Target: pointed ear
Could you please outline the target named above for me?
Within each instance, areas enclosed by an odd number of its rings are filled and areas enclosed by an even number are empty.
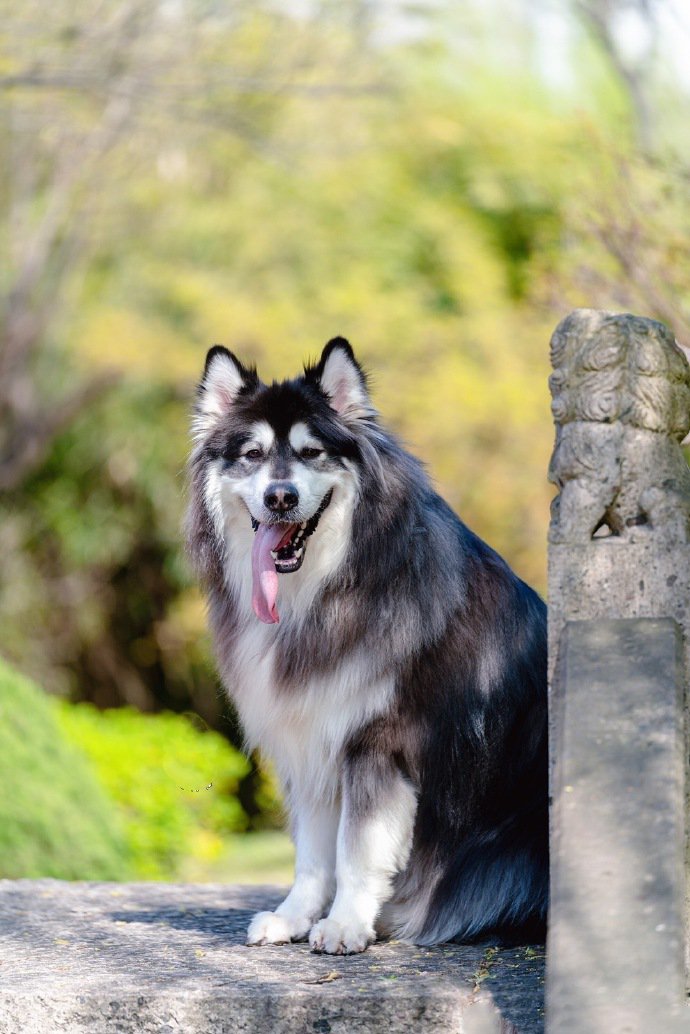
[[[307,372],[307,376],[315,381],[322,392],[327,395],[331,406],[344,420],[360,418],[373,415],[374,411],[370,401],[365,376],[355,357],[351,346],[345,338],[337,337],[328,342],[323,351],[318,365]]]
[[[256,370],[245,368],[232,352],[220,345],[215,345],[208,352],[202,378],[198,387],[191,434],[197,439],[202,438],[222,416],[229,412],[240,393],[258,385]]]

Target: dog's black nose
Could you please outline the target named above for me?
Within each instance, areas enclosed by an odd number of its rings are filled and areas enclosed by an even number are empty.
[[[292,509],[298,505],[299,499],[297,488],[292,484],[288,482],[275,482],[268,485],[264,494],[264,503],[267,509],[276,512],[283,512]]]

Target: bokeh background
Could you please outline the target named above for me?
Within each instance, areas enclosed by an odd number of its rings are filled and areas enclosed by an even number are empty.
[[[467,521],[541,591],[545,590],[545,534],[551,493],[545,478],[552,433],[547,390],[549,336],[557,320],[578,304],[628,310],[663,319],[690,345],[689,188],[690,13],[682,0],[284,0],[0,0],[0,654],[0,876],[51,875],[69,878],[288,879],[290,855],[271,772],[240,754],[241,736],[216,677],[201,603],[182,549],[188,411],[207,347],[222,341],[269,378],[294,374],[333,334],[347,335],[367,368],[381,413],[426,463],[440,490]]]

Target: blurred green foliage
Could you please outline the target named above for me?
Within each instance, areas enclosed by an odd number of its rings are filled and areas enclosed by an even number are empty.
[[[78,749],[61,733],[52,703],[39,688],[0,659],[0,865],[0,876],[7,878],[32,877],[53,877],[65,879],[121,880],[133,875],[125,839],[115,806],[101,787],[92,766]]]
[[[163,713],[147,716],[129,708],[101,711],[90,705],[50,700],[40,688],[0,660],[0,876],[7,878],[50,876],[65,879],[207,879],[227,871],[246,883],[288,878],[292,851],[285,835],[273,832],[256,833],[245,842],[233,835],[247,829],[250,821],[238,798],[239,783],[249,770],[249,763],[224,737],[209,729],[194,715]],[[261,777],[256,796],[264,820],[279,820],[278,790],[269,774]]]
[[[245,829],[249,823],[237,796],[239,781],[248,769],[248,762],[217,733],[200,728],[191,716],[168,714],[144,715],[129,708],[101,711],[89,705],[61,704],[57,716],[64,735],[87,755],[110,799],[116,804],[135,876],[146,879],[173,879],[178,877],[183,862],[188,865],[211,861],[223,850],[226,836]]]

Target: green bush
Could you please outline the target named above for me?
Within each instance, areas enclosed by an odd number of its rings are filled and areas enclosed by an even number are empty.
[[[39,688],[0,659],[0,872],[0,876],[8,878],[31,877],[54,877],[66,879],[127,879],[130,873],[127,848],[113,806],[99,785],[89,762],[75,746],[66,741],[57,724],[52,703]]]
[[[183,861],[211,862],[222,855],[226,835],[246,829],[248,820],[237,796],[239,782],[249,769],[248,761],[217,732],[199,729],[187,716],[168,713],[145,715],[128,708],[100,711],[89,705],[60,704],[59,721],[65,735],[85,752],[95,767],[104,789],[118,806],[136,876],[148,879],[177,878]]]

